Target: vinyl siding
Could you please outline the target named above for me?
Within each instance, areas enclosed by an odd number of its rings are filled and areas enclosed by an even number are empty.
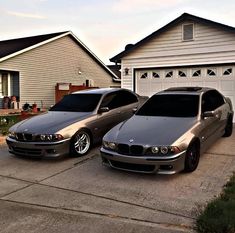
[[[86,79],[90,79],[94,80],[94,86],[103,87],[108,87],[114,85],[112,81],[112,77],[93,59],[69,36],[65,36],[52,42],[48,43],[24,53],[9,59],[0,63],[0,70],[18,71],[20,74],[20,97],[21,103],[37,103],[39,107],[42,107],[40,102],[43,102],[43,106],[47,107],[55,103],[55,87],[56,83],[71,83],[74,85],[82,85]],[[80,69],[83,74],[77,74]]]
[[[235,34],[218,28],[197,23],[194,23],[194,40],[190,41],[182,41],[182,23],[181,23],[163,33],[159,36],[152,39],[133,51],[122,59],[122,70],[129,68],[131,72],[126,76],[122,75],[122,87],[132,89],[133,70],[134,68],[149,67],[161,67],[180,66],[193,65],[210,64],[233,63],[235,62]],[[192,21],[185,22],[186,23],[191,23]]]

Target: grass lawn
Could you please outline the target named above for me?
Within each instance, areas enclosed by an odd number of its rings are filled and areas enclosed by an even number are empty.
[[[198,216],[196,226],[197,231],[201,233],[235,233],[235,172],[234,174],[226,185],[224,189],[222,194],[217,198],[208,204],[204,211]]]

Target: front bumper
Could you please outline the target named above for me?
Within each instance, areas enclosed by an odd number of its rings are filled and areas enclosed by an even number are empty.
[[[70,137],[69,139],[65,139],[61,141],[55,142],[36,142],[18,141],[7,136],[6,141],[9,148],[9,152],[13,154],[21,156],[36,157],[49,157],[54,158],[62,156],[69,154],[70,142]]]
[[[102,147],[100,151],[101,153],[102,160],[104,165],[117,169],[122,170],[142,173],[146,173],[169,174],[174,174],[183,170],[184,168],[184,163],[185,159],[186,151],[181,152],[175,155],[162,157],[164,156],[133,156],[120,154],[114,151],[111,151],[106,149]]]

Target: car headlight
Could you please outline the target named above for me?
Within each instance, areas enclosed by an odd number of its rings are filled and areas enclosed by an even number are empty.
[[[17,138],[16,137],[16,133],[14,132],[9,132],[8,136],[13,139]]]
[[[103,147],[110,150],[116,150],[117,145],[115,144],[117,143],[105,141],[103,139]]]
[[[37,135],[37,137],[39,140],[40,141],[59,141],[64,139],[65,138],[61,135],[59,134],[40,134],[42,135]]]
[[[180,152],[180,149],[178,147],[174,146],[162,146],[156,147],[158,146],[155,146],[151,147],[151,152],[152,154],[165,155],[169,155],[176,154]]]

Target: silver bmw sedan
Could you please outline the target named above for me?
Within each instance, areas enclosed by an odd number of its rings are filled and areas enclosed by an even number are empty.
[[[192,172],[197,168],[201,154],[213,143],[221,136],[231,136],[233,128],[233,107],[230,99],[225,97],[216,90],[211,88],[191,87],[179,87],[177,88],[171,88],[153,95],[131,118],[117,125],[104,136],[101,151],[102,160],[105,165],[118,169],[137,172],[148,173],[171,174],[181,171]]]
[[[68,154],[75,156],[80,156],[86,154],[94,143],[100,141],[106,132],[118,123],[127,119],[133,115],[133,108],[138,107],[140,103],[144,101],[144,99],[129,90],[117,88],[104,88],[100,89],[97,89],[75,92],[64,97],[61,101],[56,104],[46,113],[27,119],[16,124],[9,129],[10,133],[6,140],[9,148],[9,152],[19,156],[48,157],[56,157]]]

